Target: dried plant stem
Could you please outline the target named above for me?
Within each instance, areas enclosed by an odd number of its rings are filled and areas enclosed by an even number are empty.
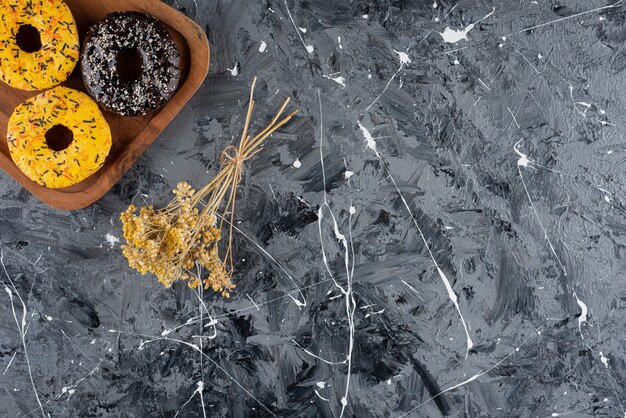
[[[242,135],[238,147],[230,146],[224,150],[221,157],[224,165],[216,177],[206,186],[198,192],[194,199],[194,204],[197,205],[207,197],[209,199],[203,210],[202,216],[217,212],[227,194],[229,195],[223,210],[219,230],[223,227],[224,218],[229,214],[229,234],[227,247],[223,262],[233,269],[232,250],[233,220],[235,208],[237,187],[243,177],[243,163],[261,150],[260,146],[270,135],[290,121],[297,111],[291,113],[278,122],[291,98],[287,98],[270,123],[259,133],[251,138],[248,134],[255,104],[254,93],[256,82],[256,77],[252,84],[249,103]]]

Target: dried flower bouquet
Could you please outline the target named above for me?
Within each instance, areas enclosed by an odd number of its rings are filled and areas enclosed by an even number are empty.
[[[169,288],[176,281],[185,281],[193,289],[202,283],[205,289],[210,288],[227,298],[234,287],[231,278],[233,273],[232,224],[234,214],[237,188],[242,178],[244,162],[260,151],[263,143],[269,136],[289,121],[298,111],[281,118],[290,100],[288,97],[275,116],[265,128],[252,137],[248,132],[254,107],[255,78],[252,84],[247,114],[239,146],[229,145],[221,154],[222,167],[217,175],[205,186],[198,190],[193,189],[187,182],[181,182],[173,192],[176,196],[165,208],[157,209],[150,205],[139,209],[132,204],[121,216],[124,237],[127,243],[122,246],[122,250],[131,268],[135,269],[143,275],[153,273],[163,285]],[[221,257],[219,244],[222,240],[225,219],[229,219],[228,237]],[[203,278],[199,275],[202,268],[209,273]]]

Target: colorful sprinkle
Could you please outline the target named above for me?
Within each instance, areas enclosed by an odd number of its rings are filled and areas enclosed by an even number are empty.
[[[15,88],[30,91],[44,90],[55,86],[66,80],[73,71],[79,59],[80,51],[79,38],[76,23],[68,6],[61,0],[36,1],[30,0],[0,0],[0,80]],[[31,25],[39,31],[42,48],[35,52],[25,52],[18,46],[16,38],[19,28],[24,25]]]
[[[64,87],[56,87],[27,100],[15,109],[9,121],[7,140],[12,159],[27,177],[41,185],[50,188],[64,188],[80,182],[93,174],[101,168],[111,148],[112,140],[110,129],[97,104],[88,96],[81,92]],[[73,141],[66,149],[55,151],[49,148],[46,139],[46,133],[56,125],[63,125],[73,133]],[[69,108],[63,106],[65,101],[75,101],[81,105]]]

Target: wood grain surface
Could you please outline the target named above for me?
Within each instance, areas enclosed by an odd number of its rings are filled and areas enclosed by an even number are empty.
[[[66,2],[74,14],[82,40],[91,25],[99,21],[109,13],[115,11],[136,11],[148,13],[156,17],[168,27],[181,55],[182,75],[179,87],[172,99],[161,109],[145,116],[137,117],[124,117],[105,111],[103,113],[110,126],[113,138],[111,151],[103,167],[95,174],[82,182],[67,188],[59,189],[49,189],[39,185],[26,177],[12,161],[7,144],[7,125],[14,108],[26,99],[41,93],[21,91],[0,82],[0,167],[44,203],[59,209],[72,210],[83,208],[98,200],[114,185],[155,140],[198,89],[206,77],[209,66],[210,53],[208,41],[205,33],[197,24],[176,10],[157,0],[67,0]],[[80,72],[80,63],[72,75],[63,85],[83,91],[85,90]]]

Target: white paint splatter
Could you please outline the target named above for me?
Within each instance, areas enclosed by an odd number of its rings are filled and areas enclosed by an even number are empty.
[[[577,295],[574,291],[573,295],[576,299],[576,301],[581,310],[581,313],[578,319],[578,326],[581,337],[584,341],[584,337],[582,331],[582,324],[585,323],[589,324],[587,319],[588,309],[585,303],[580,300]]]
[[[298,168],[299,168],[303,165],[302,164],[299,159],[296,159],[293,163],[293,167]]]
[[[339,84],[345,88],[346,87],[345,82],[345,78],[342,76],[335,75],[340,73],[332,73],[334,74],[327,75],[323,75],[323,77],[331,80]]]
[[[339,36],[337,37],[339,49],[343,49],[343,47],[341,41],[341,37]]]
[[[437,264],[436,268],[441,279],[442,280],[447,291],[450,299],[453,303],[461,320],[464,330],[466,334],[466,346],[467,344],[466,353],[466,358],[468,357],[469,351],[473,346],[473,342],[470,337],[468,329],[464,318],[461,311],[458,303],[458,299],[451,286],[450,282],[438,265]]]
[[[116,237],[110,233],[107,233],[105,237],[106,240],[110,248],[114,248],[116,244],[120,242],[119,238]]]
[[[14,352],[13,355],[10,360],[5,369],[3,373],[3,377],[6,374],[12,364],[15,357],[17,353],[18,352]]]
[[[69,389],[68,391],[68,387],[63,387],[62,390],[62,394],[68,393],[69,395],[69,397],[68,398],[75,393],[75,389]]]
[[[373,150],[381,162],[387,174],[411,218],[413,224],[418,232],[423,243],[440,278],[443,282],[451,301],[452,301],[459,316],[466,335],[466,341],[467,345],[466,352],[466,358],[468,357],[469,351],[474,345],[469,333],[469,331],[459,305],[456,295],[452,289],[450,282],[439,266],[419,224],[417,223],[416,218],[411,210],[409,205],[399,188],[387,165],[379,153],[376,149],[376,144],[370,132],[358,122],[358,124],[363,134],[367,144],[367,147]]]
[[[603,352],[600,352],[600,359],[603,364],[604,364],[605,368],[608,368],[609,366],[608,362],[609,362],[608,358],[604,356]]]
[[[206,418],[206,413],[203,396],[204,385],[204,381],[199,381],[198,383],[197,381],[197,386],[196,390],[192,393],[191,397],[182,405],[173,418],[177,418],[183,408],[190,403],[193,398],[198,394],[201,400],[203,410],[203,414],[204,418]]]
[[[518,147],[522,140],[519,140],[514,146],[514,152],[520,156],[519,160],[517,161],[517,165],[519,166],[528,167],[528,166],[531,161],[527,158],[526,154],[525,154],[520,151],[519,151]]]
[[[404,279],[401,279],[402,282],[413,291],[414,291],[419,298],[423,301],[425,301],[424,300],[416,289],[405,281]]]
[[[348,344],[346,356],[343,362],[347,367],[346,383],[344,393],[341,399],[342,408],[339,417],[343,418],[348,402],[348,398],[350,390],[354,344],[355,340],[355,325],[354,316],[356,308],[356,301],[353,291],[354,257],[354,247],[352,239],[352,212],[349,218],[349,240],[345,235],[340,232],[337,220],[328,202],[326,177],[323,152],[324,144],[324,136],[323,113],[321,98],[321,94],[318,88],[318,95],[320,115],[320,158],[323,186],[323,204],[319,207],[318,214],[318,229],[320,241],[322,259],[328,274],[335,286],[340,292],[344,296],[346,313],[348,325]],[[343,262],[347,279],[345,287],[338,283],[329,264],[322,232],[322,227],[324,215],[324,208],[328,211],[331,219],[335,237],[343,248]]]
[[[556,252],[553,244],[549,237],[546,229],[542,221],[530,195],[528,188],[525,181],[520,167],[527,167],[532,161],[529,160],[525,154],[518,150],[518,146],[522,140],[519,140],[514,146],[514,150],[520,157],[517,163],[518,174],[519,174],[524,190],[529,201],[530,205],[541,228],[544,234],[544,238],[548,243],[550,250],[561,268],[563,272],[564,276],[567,276],[567,272],[564,265]]]
[[[366,112],[378,101],[387,90],[391,83],[404,67],[404,66],[412,62],[409,57],[408,53],[394,50],[395,53],[399,55],[400,65],[398,69],[387,82],[383,90],[370,105],[366,108]],[[369,74],[367,78],[371,78],[371,74]]]
[[[354,175],[354,172],[348,170],[344,172],[344,175],[345,179],[348,179]]]
[[[475,380],[484,375],[489,373],[507,360],[516,353],[520,351],[520,347],[524,345],[532,338],[536,335],[541,333],[539,332],[542,327],[538,328],[518,346],[512,351],[488,369],[481,371],[477,373],[471,377],[455,385],[451,386],[432,396],[419,404],[410,410],[397,417],[402,418],[412,413],[422,406],[431,401],[437,398],[443,394],[463,386]]]
[[[564,17],[557,19],[544,23],[529,27],[523,29],[509,34],[509,36],[518,33],[522,33],[530,31],[538,28],[543,27],[567,20],[576,18],[580,16],[611,8],[615,8],[622,4],[623,0],[618,0],[612,4],[605,6],[596,8]],[[534,0],[532,3],[537,4]]]
[[[378,152],[376,147],[376,143],[373,137],[369,131],[359,122],[358,121],[358,125],[365,139],[367,148],[371,149],[380,159],[380,155]]]
[[[456,43],[463,39],[467,40],[467,36],[470,31],[474,28],[476,24],[486,19],[492,15],[495,11],[495,6],[490,13],[489,13],[481,19],[469,25],[465,28],[460,30],[454,30],[448,27],[442,32],[438,32],[446,43]]]
[[[385,312],[385,308],[382,309],[378,311],[373,311],[368,313],[363,317],[365,318],[369,318],[371,316],[375,315],[379,315]]]
[[[281,263],[280,263],[268,252],[254,240],[238,227],[230,223],[228,219],[218,215],[222,220],[232,227],[236,231],[258,248],[262,252],[285,274],[295,287],[297,289],[287,294],[287,296],[294,302],[298,308],[307,307],[307,302],[302,290],[294,278],[284,267]],[[180,328],[190,323],[195,322],[195,318],[191,318],[186,322],[188,323],[173,329]],[[298,292],[302,299],[301,301],[292,295]],[[307,201],[300,198],[301,201],[308,205]],[[171,333],[171,330],[167,331]]]
[[[102,358],[98,363],[99,364],[86,375],[80,379],[73,383],[68,386],[63,387],[61,391],[61,395],[59,395],[59,399],[60,398],[65,394],[69,395],[68,396],[68,400],[76,391],[76,389],[80,383],[84,381],[91,376],[99,369],[102,362]]]
[[[239,64],[237,61],[233,67],[234,68],[226,68],[228,69],[226,70],[230,72],[232,76],[237,76],[239,73]]]
[[[318,389],[315,389],[314,391],[315,393],[320,399],[325,401],[328,402],[331,400],[328,398],[323,397],[319,392]]]
[[[368,19],[369,17],[369,15],[367,14],[365,14],[363,15],[362,16],[363,19]]]
[[[394,51],[398,56],[401,64],[404,65],[411,63],[411,59],[409,57],[408,53],[395,50]]]
[[[23,300],[6,268],[4,261],[4,254],[3,247],[0,246],[0,264],[11,286],[11,289],[5,284],[5,291],[8,295],[13,316],[20,336],[31,385],[41,413],[44,418],[46,418],[46,413],[43,408],[37,389],[35,385],[26,342],[26,336],[28,329],[26,318],[28,312],[27,303]],[[21,321],[18,318],[18,313],[16,312],[13,291],[22,306]],[[0,283],[4,284],[1,280]]]
[[[264,41],[261,41],[261,43],[259,47],[259,52],[261,53],[265,52],[267,45],[268,44]]]
[[[513,120],[516,125],[518,129],[522,129],[521,128],[517,120],[515,115],[511,109],[507,106],[507,109],[511,115]]]
[[[314,49],[312,45],[307,45],[304,40],[300,32],[305,33],[307,29],[303,28],[299,28],[297,27],[292,15],[290,11],[286,0],[284,0],[284,4],[289,17],[292,23],[301,42],[309,54],[313,53]]]
[[[573,94],[573,88],[572,84],[568,83],[569,85],[569,90],[571,99],[575,109],[581,116],[586,117],[586,116],[587,111],[593,106],[589,103],[575,100]]]

